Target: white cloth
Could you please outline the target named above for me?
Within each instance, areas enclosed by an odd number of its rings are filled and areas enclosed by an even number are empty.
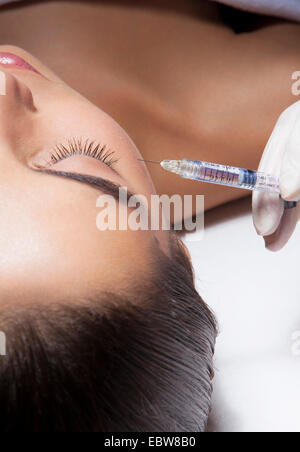
[[[275,16],[300,22],[300,0],[213,0],[233,7],[247,11],[263,14]]]

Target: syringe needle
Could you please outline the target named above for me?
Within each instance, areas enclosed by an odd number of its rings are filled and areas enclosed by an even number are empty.
[[[152,161],[148,160],[138,159],[138,161],[141,161],[147,163],[156,164],[160,165],[160,162]]]

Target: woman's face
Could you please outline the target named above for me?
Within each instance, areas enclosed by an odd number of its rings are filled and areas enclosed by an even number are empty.
[[[97,198],[111,190],[112,184],[101,184],[102,179],[127,188],[131,192],[145,195],[148,199],[155,190],[145,166],[138,159],[140,155],[134,144],[123,130],[112,118],[70,88],[39,61],[22,49],[9,46],[0,46],[0,78],[2,91],[0,97],[0,212],[0,256],[1,292],[4,300],[8,301],[11,295],[25,301],[25,294],[30,301],[34,296],[48,300],[50,296],[57,300],[89,297],[98,290],[126,289],[131,278],[143,277],[149,268],[153,246],[154,233],[128,230],[100,232],[95,223],[100,210],[96,205]],[[69,177],[57,175],[53,172],[77,173],[101,178],[99,188],[75,180]],[[37,71],[28,66],[16,67],[17,60],[6,53],[18,55]],[[78,154],[79,150],[83,151],[84,146],[89,155]],[[165,241],[167,237],[159,235],[159,240]],[[73,142],[73,149],[69,147],[69,142]],[[39,170],[48,169],[47,173]]]

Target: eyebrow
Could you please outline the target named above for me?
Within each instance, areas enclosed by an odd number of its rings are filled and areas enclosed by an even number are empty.
[[[116,184],[109,180],[102,178],[78,173],[66,172],[51,170],[38,170],[39,172],[57,176],[70,179],[79,182],[83,183],[97,189],[103,193],[111,196],[118,202],[123,201],[120,198],[120,189],[127,189],[127,194],[126,201],[128,202],[131,197],[136,196],[135,194],[129,191],[126,187]]]

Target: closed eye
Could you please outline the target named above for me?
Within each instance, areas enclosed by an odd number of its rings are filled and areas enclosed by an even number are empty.
[[[77,155],[86,156],[100,161],[109,167],[113,167],[118,160],[114,157],[116,152],[110,150],[106,145],[102,145],[93,141],[87,140],[83,141],[82,139],[74,139],[68,141],[67,144],[59,144],[55,146],[54,151],[50,153],[50,160],[47,165],[54,165],[61,161]]]

